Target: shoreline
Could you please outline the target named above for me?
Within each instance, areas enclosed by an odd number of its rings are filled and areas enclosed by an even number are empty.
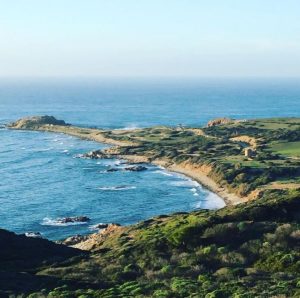
[[[229,193],[225,188],[218,186],[216,182],[211,178],[208,175],[203,168],[206,166],[200,165],[196,166],[192,164],[187,163],[183,164],[171,164],[167,161],[161,160],[155,160],[151,161],[145,156],[138,156],[118,155],[118,158],[122,159],[127,160],[133,163],[138,163],[143,162],[153,164],[162,167],[171,172],[182,174],[196,181],[202,186],[208,190],[219,196],[225,202],[226,206],[240,204],[248,201],[247,197],[242,198],[233,193]]]
[[[217,195],[225,202],[226,206],[235,205],[246,202],[248,198],[242,198],[233,193],[230,193],[223,188],[218,186],[214,180],[207,176],[204,172],[198,171],[197,172],[192,170],[187,169],[179,165],[172,165],[167,168],[167,169],[174,172],[182,174],[194,180],[213,193]]]
[[[194,180],[210,191],[222,198],[227,206],[240,204],[247,201],[247,197],[242,198],[233,193],[228,192],[226,189],[218,185],[213,179],[208,176],[209,170],[203,165],[197,165],[189,163],[181,164],[171,164],[167,161],[161,159],[151,160],[149,157],[141,155],[123,155],[115,154],[115,157],[126,160],[133,163],[148,163],[163,167],[172,172],[182,174]],[[85,140],[89,140],[104,144],[107,144],[115,146],[131,146],[135,143],[124,141],[120,141],[105,137],[103,134],[104,130],[99,129],[85,128],[74,126],[45,125],[32,129],[7,127],[12,130],[19,130],[36,131],[57,133],[61,133]]]

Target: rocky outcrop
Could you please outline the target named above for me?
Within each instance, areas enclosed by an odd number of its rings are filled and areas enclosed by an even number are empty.
[[[44,115],[46,116],[36,116],[24,118],[18,120],[7,125],[8,128],[19,129],[36,129],[40,127],[40,126],[49,125],[51,126],[56,125],[62,126],[66,126],[70,125],[68,124],[63,120],[59,120],[52,116]]]
[[[108,224],[106,228],[102,229],[97,233],[91,234],[86,236],[82,236],[78,235],[73,237],[70,237],[60,243],[67,245],[71,247],[76,248],[83,250],[90,251],[97,249],[99,249],[106,239],[113,234],[118,233],[122,233],[126,228],[118,224],[112,223],[113,224]]]
[[[138,172],[147,170],[147,167],[139,165],[137,166],[130,166],[123,168],[110,168],[105,171],[108,172],[114,172],[121,171]]]
[[[105,152],[101,150],[94,150],[96,151],[91,151],[87,153],[80,155],[79,156],[80,158],[97,159],[106,159],[113,158],[116,156],[109,154],[108,154]]]
[[[136,166],[127,167],[123,170],[128,171],[136,172],[143,171],[147,170],[147,167],[139,165],[137,166]]]
[[[72,246],[84,241],[88,239],[88,236],[84,235],[75,235],[70,237],[69,237],[62,241],[58,241],[55,243],[62,244],[63,244],[67,246]]]
[[[209,127],[221,125],[227,124],[235,122],[235,120],[228,118],[224,117],[222,118],[217,118],[212,120],[207,123],[207,127]]]
[[[57,222],[60,223],[64,224],[67,223],[75,223],[79,222],[77,223],[84,222],[82,223],[89,222],[90,220],[90,218],[86,216],[78,216],[74,217],[68,217],[57,219]]]
[[[93,226],[94,229],[100,229],[98,230],[103,229],[104,229],[108,227],[109,225],[110,224],[100,223]],[[118,225],[120,224],[116,224],[114,225]]]

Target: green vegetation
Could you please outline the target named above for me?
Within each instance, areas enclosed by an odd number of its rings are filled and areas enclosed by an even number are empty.
[[[104,297],[209,297],[300,297],[300,203],[300,191],[268,190],[261,199],[245,204],[225,208],[218,211],[198,211],[157,217],[123,229],[123,233],[113,233],[106,240],[94,247],[88,255],[79,256],[35,270],[37,281],[36,290],[29,297]],[[52,279],[51,283],[42,283],[41,279]]]
[[[186,129],[162,127],[149,128],[117,134],[113,131],[104,132],[107,138],[134,142],[135,146],[121,146],[115,154],[126,155],[145,155],[151,160],[159,159],[171,163],[179,164],[185,162],[195,165],[209,165],[212,170],[208,175],[219,184],[240,196],[246,196],[258,188],[262,191],[274,182],[294,179],[294,181],[299,180],[300,176],[300,128],[300,119],[294,118],[251,120],[244,122],[236,122],[218,126],[214,126],[201,129]],[[251,147],[256,152],[256,156],[250,159],[245,156],[244,151],[245,147]]]
[[[278,153],[278,154],[290,156],[295,157],[300,157],[300,141],[296,142],[288,142],[274,143],[276,144],[272,145],[271,150]]]

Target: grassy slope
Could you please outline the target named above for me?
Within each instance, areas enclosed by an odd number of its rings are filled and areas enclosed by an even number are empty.
[[[51,291],[51,295],[55,297],[72,297],[82,295],[86,297],[224,297],[270,297],[278,295],[287,295],[279,297],[300,297],[300,227],[299,222],[300,216],[299,191],[270,191],[258,201],[236,206],[228,207],[218,211],[198,211],[189,213],[158,217],[127,228],[121,234],[115,233],[100,245],[94,248],[89,257],[51,267],[40,272],[41,276],[51,276],[65,281],[66,285]],[[86,281],[86,288],[78,289],[76,281]],[[75,287],[70,286],[70,281],[74,282]]]

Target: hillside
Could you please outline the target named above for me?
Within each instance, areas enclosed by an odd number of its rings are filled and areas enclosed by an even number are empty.
[[[86,255],[83,251],[56,244],[50,241],[43,239],[25,237],[25,235],[19,235],[0,229],[0,297],[5,296],[12,293],[17,294],[36,290],[49,287],[50,288],[60,283],[56,278],[48,277],[44,277],[36,275],[38,271],[68,259]]]
[[[300,297],[300,185],[299,150],[298,143],[300,139],[300,119],[289,118],[240,121],[222,121],[204,128],[179,128],[159,127],[129,131],[109,131],[67,126],[42,124],[33,129],[64,132],[86,138],[112,140],[119,146],[107,150],[88,153],[84,157],[97,158],[106,158],[117,156],[163,164],[168,167],[179,167],[178,170],[200,171],[227,193],[242,198],[244,202],[236,205],[237,201],[227,199],[228,206],[218,211],[201,210],[188,213],[179,213],[171,215],[162,215],[128,227],[115,227],[98,234],[94,234],[75,246],[86,250],[85,255],[60,259],[55,263],[35,264],[14,269],[14,273],[28,272],[32,277],[52,282],[38,282],[33,288],[26,286],[22,293],[34,293],[30,297],[204,297]],[[19,293],[23,290],[14,283],[10,285],[4,290]],[[250,156],[245,156],[245,149],[250,149]],[[31,254],[26,260],[36,261]],[[48,253],[40,258],[47,260]],[[4,275],[9,272],[5,266]]]
[[[105,237],[92,235],[95,246],[87,245],[86,248],[90,249],[88,255],[76,257],[49,265],[44,264],[42,269],[22,267],[22,272],[29,272],[31,278],[35,277],[35,283],[26,283],[25,288],[14,283],[7,284],[6,288],[15,293],[21,290],[28,293],[35,292],[31,297],[92,297],[239,297],[300,297],[300,263],[300,211],[299,204],[300,192],[295,190],[279,191],[269,190],[266,197],[262,197],[259,201],[228,207],[218,211],[201,211],[157,217],[132,226],[114,230]],[[4,267],[2,273],[6,277],[11,277],[11,272]],[[22,249],[16,250],[16,255],[22,254]],[[50,251],[43,258],[48,259],[51,255]],[[32,260],[30,255],[26,261]],[[32,243],[33,249],[37,245]]]

